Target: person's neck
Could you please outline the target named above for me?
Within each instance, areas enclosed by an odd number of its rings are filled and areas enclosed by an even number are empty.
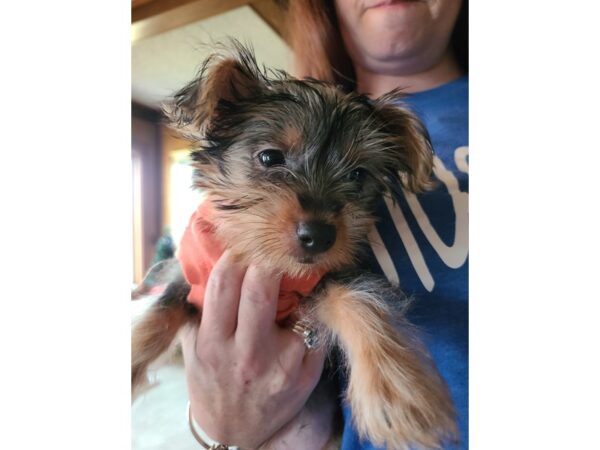
[[[401,73],[396,74],[392,73],[388,73],[384,74],[369,70],[363,67],[356,67],[357,87],[358,92],[368,94],[371,98],[376,98],[393,89],[399,87],[408,93],[415,93],[435,88],[454,80],[463,75],[460,67],[450,51],[449,51],[437,64],[425,70],[407,74]]]

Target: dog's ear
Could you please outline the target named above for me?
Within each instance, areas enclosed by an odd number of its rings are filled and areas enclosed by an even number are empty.
[[[386,143],[385,147],[388,175],[385,186],[392,191],[396,191],[398,185],[412,192],[417,193],[431,188],[433,184],[431,177],[433,166],[433,149],[427,130],[418,118],[407,108],[403,105],[401,99],[405,96],[398,90],[394,90],[372,101],[377,114],[383,123],[382,127],[386,134]]]
[[[231,54],[217,53],[210,56],[204,63],[196,78],[175,94],[172,101],[163,106],[163,110],[170,122],[170,125],[184,135],[193,139],[202,138],[206,130],[219,115],[220,109],[234,103],[260,94],[265,87],[266,77],[259,68],[252,51],[237,44]]]

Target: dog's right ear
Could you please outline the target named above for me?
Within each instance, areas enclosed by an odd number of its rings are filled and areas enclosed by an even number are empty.
[[[251,51],[238,45],[233,55],[213,54],[204,63],[197,77],[174,95],[172,101],[163,106],[163,110],[173,128],[190,139],[202,139],[206,130],[214,121],[218,117],[221,110],[228,105],[260,94],[265,87],[266,77],[259,68]]]

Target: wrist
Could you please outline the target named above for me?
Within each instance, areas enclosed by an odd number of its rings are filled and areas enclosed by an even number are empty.
[[[190,402],[188,402],[188,409],[187,413],[188,417],[188,423],[190,431],[196,440],[201,446],[203,448],[207,450],[242,450],[236,446],[232,446],[218,442],[211,438],[200,426],[193,416]]]

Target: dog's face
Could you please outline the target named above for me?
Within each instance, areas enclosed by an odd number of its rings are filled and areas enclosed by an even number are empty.
[[[205,191],[215,206],[217,231],[221,240],[237,255],[291,275],[307,274],[314,270],[329,271],[351,264],[374,222],[373,213],[378,198],[385,192],[403,188],[416,192],[427,187],[432,166],[432,150],[424,128],[413,115],[398,105],[399,95],[392,93],[374,101],[355,94],[345,94],[333,86],[313,80],[296,80],[281,72],[268,76],[260,70],[250,52],[238,47],[232,57],[213,56],[205,64],[199,76],[176,95],[173,103],[165,109],[173,125],[199,146],[192,153],[195,170],[195,186]]]

